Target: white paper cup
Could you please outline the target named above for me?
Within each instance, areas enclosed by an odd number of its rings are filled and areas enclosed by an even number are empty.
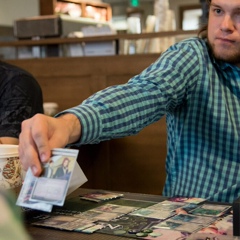
[[[6,189],[15,188],[21,186],[23,181],[23,173],[21,165],[19,159],[18,149],[18,145],[17,145],[0,144],[0,189]]]
[[[50,116],[54,116],[58,111],[58,104],[54,102],[44,102],[43,104],[44,114]]]

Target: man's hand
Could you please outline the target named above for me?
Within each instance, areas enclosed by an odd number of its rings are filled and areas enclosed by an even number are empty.
[[[41,165],[49,160],[51,156],[51,150],[54,148],[59,148],[64,147],[68,144],[76,141],[80,138],[81,130],[80,122],[76,116],[72,114],[64,114],[57,118],[50,117],[42,114],[36,114],[35,116],[29,119],[22,122],[22,129],[21,133],[19,137],[19,155],[24,169],[27,170],[29,166],[35,176],[39,176],[42,171]]]

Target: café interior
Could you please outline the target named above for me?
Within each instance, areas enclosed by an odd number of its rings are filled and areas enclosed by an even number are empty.
[[[57,0],[32,0],[21,9],[19,1],[15,1],[14,6],[5,2],[8,12],[8,20],[0,26],[0,55],[1,59],[27,70],[38,80],[43,92],[43,99],[45,104],[52,104],[60,111],[77,105],[89,96],[99,90],[111,85],[124,83],[140,72],[158,58],[162,51],[175,42],[190,36],[196,36],[199,23],[204,16],[204,5],[199,1],[180,1],[175,0],[163,1],[162,8],[167,12],[163,12],[157,8],[157,1],[149,0],[132,1],[128,0],[92,0],[88,1],[74,0],[63,1]],[[165,118],[148,127],[135,136],[112,140],[93,145],[81,147],[78,160],[88,179],[85,187],[122,191],[156,194],[161,194],[165,179],[166,135]],[[158,23],[156,14],[165,19],[165,23]]]
[[[207,11],[206,2],[201,0],[76,0],[25,0],[23,8],[20,0],[6,1],[0,0],[0,4],[8,9],[8,16],[0,13],[0,59],[20,67],[31,73],[37,80],[42,88],[44,104],[51,109],[45,108],[45,115],[51,115],[77,105],[94,93],[109,86],[125,83],[132,77],[139,73],[156,60],[170,45],[189,37],[196,36],[199,25],[207,20]],[[167,147],[166,119],[164,118],[145,128],[137,135],[106,141],[96,144],[82,146],[78,148],[79,152],[77,161],[87,178],[87,182],[80,187],[88,189],[103,189],[108,191],[161,196],[166,177],[165,168],[165,163]],[[64,233],[55,235],[47,230],[41,235],[38,228],[29,228],[34,239],[66,239],[69,235]],[[94,238],[85,235],[80,239],[116,239],[109,236],[98,235]],[[68,239],[79,239],[77,234]],[[1,7],[0,12],[3,11],[4,7]]]

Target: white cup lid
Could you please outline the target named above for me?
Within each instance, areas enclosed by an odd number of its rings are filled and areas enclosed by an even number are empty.
[[[18,156],[18,145],[4,144],[0,144],[0,158],[3,157],[14,156]]]
[[[43,105],[44,108],[58,108],[58,104],[54,102],[44,102]]]

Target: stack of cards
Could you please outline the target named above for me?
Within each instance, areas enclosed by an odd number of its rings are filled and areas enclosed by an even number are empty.
[[[102,191],[96,191],[98,192],[94,192],[86,194],[85,195],[80,197],[81,199],[86,200],[92,201],[95,202],[100,202],[114,199],[119,198],[124,196],[123,194],[119,193],[110,192]]]
[[[27,171],[24,182],[17,200],[16,204],[20,206],[48,212],[51,212],[53,205],[59,206],[63,206],[67,194],[68,194],[79,187],[88,180],[87,179],[79,166],[76,161],[78,154],[78,150],[72,149],[62,149],[58,148],[52,150],[52,156],[47,164],[43,165],[43,174],[39,177],[34,177],[30,169]]]

